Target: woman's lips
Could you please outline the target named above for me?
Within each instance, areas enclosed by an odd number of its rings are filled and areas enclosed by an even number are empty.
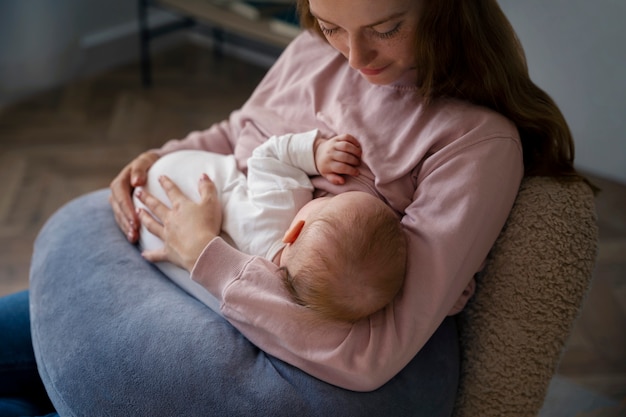
[[[370,76],[374,76],[379,74],[383,72],[387,67],[388,66],[383,67],[374,69],[364,68],[359,70],[363,75]]]

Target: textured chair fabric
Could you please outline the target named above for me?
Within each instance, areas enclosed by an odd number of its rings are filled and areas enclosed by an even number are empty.
[[[106,190],[84,196],[66,205],[49,220],[37,239],[31,270],[30,308],[33,343],[40,373],[53,404],[62,417],[139,416],[365,416],[447,416],[451,414],[457,389],[459,362],[458,337],[455,319],[447,319],[429,342],[401,373],[375,392],[361,393],[344,390],[320,381],[287,364],[260,351],[221,317],[177,287],[158,270],[141,258],[136,247],[127,243],[114,222]]]
[[[582,182],[560,182],[550,178],[525,178],[506,224],[491,252],[485,269],[477,278],[477,291],[465,310],[458,316],[462,349],[461,380],[454,417],[477,417],[536,416],[541,408],[548,386],[557,366],[563,348],[590,284],[597,251],[598,231],[593,194],[589,186]]]

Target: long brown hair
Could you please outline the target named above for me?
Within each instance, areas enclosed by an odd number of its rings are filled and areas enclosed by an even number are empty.
[[[506,116],[517,126],[523,145],[525,173],[530,176],[539,175],[580,178],[573,165],[574,157],[574,142],[566,120],[553,99],[530,79],[523,49],[510,23],[495,0],[440,0],[434,1],[414,0],[423,2],[415,40],[416,49],[417,85],[426,102],[442,97],[457,98],[490,108]],[[297,0],[301,25],[323,36],[315,19],[310,12],[308,0]]]

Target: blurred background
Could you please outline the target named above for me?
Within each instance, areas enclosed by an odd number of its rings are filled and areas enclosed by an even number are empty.
[[[525,47],[533,79],[556,99],[571,124],[578,150],[577,163],[580,168],[626,183],[626,152],[623,138],[626,127],[626,84],[624,77],[626,66],[626,27],[622,24],[626,16],[626,3],[618,0],[599,0],[592,2],[581,0],[529,0],[523,1],[501,0],[500,4],[508,15]],[[79,77],[83,77],[138,59],[137,2],[125,0],[1,0],[0,5],[0,105]],[[154,9],[150,14],[151,24],[160,24],[172,20],[172,15]]]
[[[27,288],[29,260],[33,241],[41,225],[55,210],[70,199],[97,188],[106,187],[115,174],[137,153],[222,119],[243,102],[281,51],[280,44],[270,44],[235,30],[219,31],[219,21],[159,37],[151,43],[153,86],[146,89],[142,84],[139,49],[138,0],[0,0],[0,212],[0,295]],[[626,416],[626,79],[626,2],[619,0],[524,0],[499,0],[525,47],[532,79],[556,100],[569,122],[576,142],[576,166],[604,190],[596,198],[601,238],[594,283],[566,349],[542,416]],[[181,17],[167,8],[148,8],[149,26],[157,27],[175,22]]]

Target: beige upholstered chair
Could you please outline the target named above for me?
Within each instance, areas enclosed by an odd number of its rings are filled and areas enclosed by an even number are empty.
[[[477,279],[477,292],[466,309],[459,317],[462,351],[461,385],[454,417],[477,417],[536,416],[541,408],[548,386],[557,366],[562,350],[589,286],[597,252],[597,226],[593,193],[588,185],[582,182],[560,182],[550,178],[537,177],[525,179],[506,225],[491,252],[485,270]]]

